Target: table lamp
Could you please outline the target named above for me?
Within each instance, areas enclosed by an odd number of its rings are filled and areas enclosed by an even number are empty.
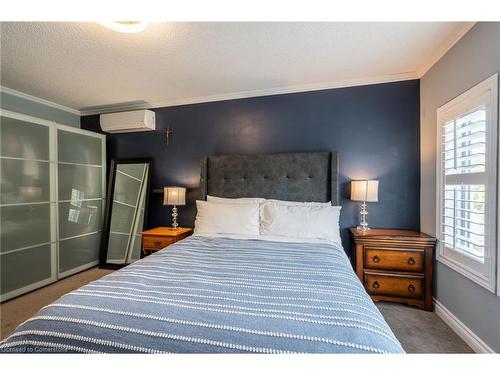
[[[175,231],[179,229],[177,221],[178,214],[177,210],[177,206],[181,206],[186,204],[185,202],[186,188],[182,187],[164,187],[164,200],[163,204],[166,205],[173,206],[172,213],[172,226]]]
[[[366,231],[371,229],[368,227],[367,218],[368,213],[367,208],[367,202],[378,202],[378,186],[379,182],[376,180],[352,180],[351,183],[351,190],[350,199],[354,201],[362,201],[360,213],[361,221],[357,228],[359,230]]]

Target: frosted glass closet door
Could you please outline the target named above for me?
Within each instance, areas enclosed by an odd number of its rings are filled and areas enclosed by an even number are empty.
[[[59,277],[64,277],[92,266],[98,264],[102,225],[105,194],[104,184],[105,164],[105,136],[99,134],[58,125],[57,130],[57,144],[58,216],[58,227],[59,241],[58,245]]]
[[[55,190],[50,188],[55,177],[55,159],[52,144],[54,123],[2,110],[0,121],[0,255],[1,274],[0,287],[2,301],[40,287],[56,280],[56,232],[55,219],[56,213]]]

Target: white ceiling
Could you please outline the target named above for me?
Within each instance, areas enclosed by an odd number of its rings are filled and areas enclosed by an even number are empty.
[[[96,23],[5,23],[1,23],[1,85],[87,113],[103,111],[108,107],[129,106],[137,105],[154,107],[345,86],[418,78],[473,25],[465,22],[391,23],[152,23],[144,32],[136,34],[124,34],[109,30]]]

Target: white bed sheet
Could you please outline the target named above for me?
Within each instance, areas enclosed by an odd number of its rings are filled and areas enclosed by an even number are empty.
[[[230,234],[196,233],[192,236],[211,237],[229,238],[236,239],[247,239],[268,241],[283,242],[299,243],[322,244],[327,244],[343,249],[342,244],[324,239],[305,238],[284,236],[260,235],[250,235]]]

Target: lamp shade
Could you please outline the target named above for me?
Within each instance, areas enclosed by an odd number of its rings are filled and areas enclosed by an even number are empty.
[[[164,200],[163,204],[166,205],[177,206],[181,206],[186,204],[185,202],[186,188],[182,187],[164,187]]]
[[[378,202],[378,186],[379,182],[376,180],[352,180],[351,183],[351,190],[350,199],[355,201]]]

